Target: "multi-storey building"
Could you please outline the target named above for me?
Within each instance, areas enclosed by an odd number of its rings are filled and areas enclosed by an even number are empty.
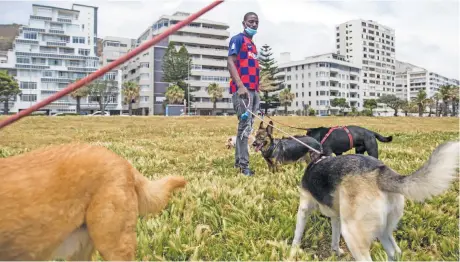
[[[445,85],[450,85],[459,86],[460,84],[459,80],[445,77],[421,67],[405,62],[400,61],[396,61],[396,95],[400,98],[408,101],[412,100],[416,97],[419,90],[425,90],[428,97],[432,97],[439,89],[440,86]]]
[[[133,39],[120,37],[106,36],[102,41],[102,56],[101,61],[102,67],[114,61],[118,58],[128,53],[128,51],[136,46],[136,39]]]
[[[210,114],[213,106],[207,91],[207,86],[214,82],[218,84],[224,88],[224,95],[222,100],[217,103],[217,108],[220,112],[233,111],[229,89],[229,73],[227,69],[228,40],[229,36],[228,25],[224,23],[203,19],[198,19],[158,43],[133,59],[123,67],[124,81],[133,80],[140,84],[140,100],[135,106],[145,114],[154,115],[164,115],[163,101],[165,100],[165,94],[169,84],[163,81],[162,60],[168,45],[171,41],[178,47],[184,45],[192,58],[191,73],[187,82],[194,97],[190,109],[198,114]],[[137,45],[163,32],[186,18],[188,13],[177,12],[172,15],[164,15],[157,21],[146,29],[137,40]]]
[[[395,94],[395,30],[371,20],[364,20],[358,19],[345,22],[336,27],[336,52],[342,55],[351,62],[361,67],[362,69],[361,85],[364,99],[376,99],[385,94]]]
[[[33,13],[30,18],[27,26],[21,27],[19,36],[15,38],[12,51],[9,58],[17,70],[17,78],[22,93],[17,99],[11,111],[16,112],[29,107],[39,101],[43,100],[61,90],[77,79],[82,78],[97,70],[99,66],[99,59],[96,55],[97,49],[97,7],[76,4],[72,4],[72,9],[33,4]],[[76,101],[69,94],[42,108],[49,112],[76,112]],[[119,104],[117,98],[119,94],[113,93],[107,106],[108,111],[119,109]],[[95,101],[91,97],[82,99],[82,108],[93,112]],[[116,79],[117,72],[115,71],[103,77]]]
[[[331,106],[331,101],[335,98],[345,98],[350,107],[354,107],[358,110],[362,110],[363,103],[362,92],[360,85],[360,78],[361,70],[360,66],[349,62],[344,56],[333,53],[328,53],[309,57],[302,60],[285,62],[279,65],[280,72],[276,75],[283,80],[285,87],[290,88],[291,92],[295,94],[295,98],[288,108],[289,111],[294,111],[303,110],[306,106],[315,110],[317,115],[327,115],[337,113],[341,108]],[[283,53],[282,61],[286,61],[290,60],[287,53]],[[351,111],[350,108],[344,111]]]

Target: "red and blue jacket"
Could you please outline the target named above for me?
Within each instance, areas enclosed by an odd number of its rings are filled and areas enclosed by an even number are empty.
[[[247,37],[244,33],[239,33],[231,38],[229,45],[229,49],[228,56],[236,55],[237,57],[235,65],[242,82],[248,90],[252,90],[259,91],[259,63],[257,57],[258,54],[256,46],[251,39]],[[238,88],[235,82],[231,78],[230,83],[230,95],[236,92]]]

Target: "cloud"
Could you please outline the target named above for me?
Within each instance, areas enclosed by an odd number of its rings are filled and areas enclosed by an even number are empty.
[[[341,1],[277,0],[226,0],[202,17],[228,23],[232,35],[242,31],[241,21],[244,14],[250,10],[259,14],[260,23],[259,30],[254,39],[259,48],[264,44],[270,45],[276,59],[280,52],[290,51],[292,59],[300,59],[310,55],[334,51],[335,26],[348,20],[359,19],[373,20],[395,29],[396,39],[395,38],[396,59],[408,62],[449,77],[459,79],[460,65],[459,43],[460,29],[459,0],[421,0],[359,1],[355,0]],[[132,1],[75,1],[75,3],[99,6],[99,37],[114,36],[136,38],[163,14],[171,14],[176,11],[195,13],[213,0],[174,0]],[[0,1],[0,23],[27,23],[31,10],[31,5],[38,1],[17,2]],[[70,8],[73,2],[65,1],[39,1],[39,3]]]

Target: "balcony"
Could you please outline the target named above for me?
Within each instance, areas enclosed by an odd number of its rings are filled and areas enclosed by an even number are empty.
[[[195,64],[210,66],[216,66],[223,67],[227,67],[227,60],[221,59],[223,60],[213,59],[192,59],[192,63]]]
[[[212,35],[220,36],[229,37],[230,33],[228,31],[224,30],[212,29],[210,28],[200,27],[186,26],[178,30],[180,32],[185,32],[201,34]]]
[[[172,35],[171,35],[169,38],[170,41],[181,43],[199,44],[217,46],[224,47],[228,48],[228,44],[226,40],[222,40],[216,39],[197,37],[193,36]]]
[[[65,35],[65,31],[64,30],[50,29],[49,28],[48,33],[53,34]]]
[[[52,18],[50,17],[38,16],[34,15],[30,15],[30,19],[38,20],[51,21],[52,21]]]
[[[59,47],[64,46],[64,47],[66,46],[66,42],[46,42],[47,47],[48,46]]]
[[[228,52],[227,50],[223,50],[207,48],[203,48],[187,47],[187,51],[191,54],[206,55],[219,56],[226,57],[228,56]]]
[[[66,23],[72,23],[72,20],[71,19],[61,18],[57,18],[58,23],[59,22]]]
[[[226,70],[202,70],[196,69],[198,70],[191,70],[191,74],[194,76],[217,76],[228,77],[230,76],[228,71]]]

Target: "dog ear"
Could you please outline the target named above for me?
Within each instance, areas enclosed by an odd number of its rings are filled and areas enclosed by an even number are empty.
[[[268,126],[267,127],[267,132],[271,137],[273,133],[273,123],[274,122],[270,121]]]
[[[263,127],[264,129],[263,124],[265,122],[261,121],[259,127],[259,129],[263,129]]]

